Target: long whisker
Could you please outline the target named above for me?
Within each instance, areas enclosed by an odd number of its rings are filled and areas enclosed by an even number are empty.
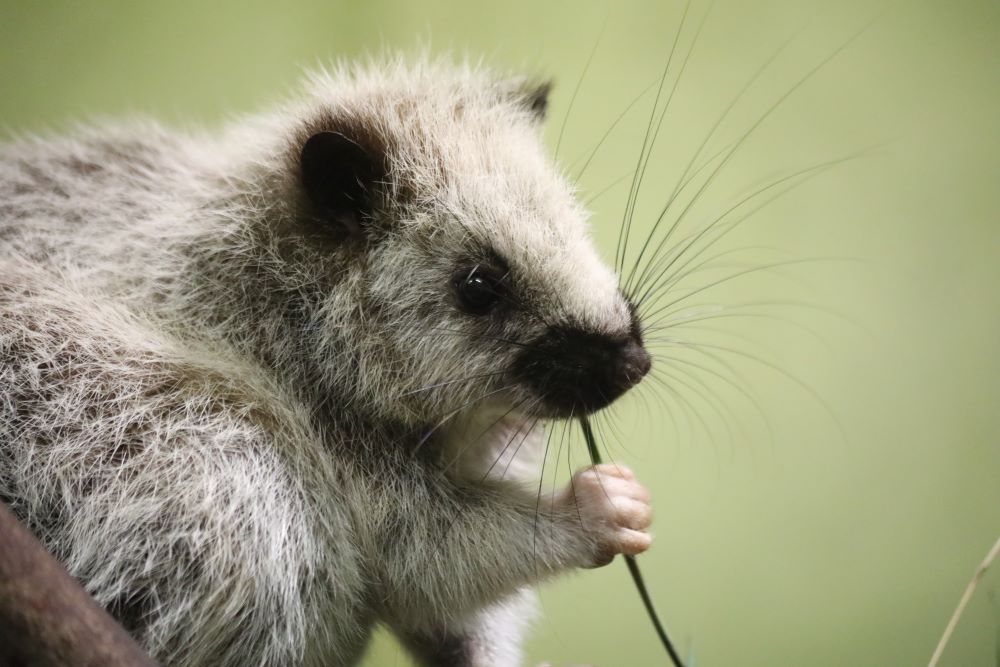
[[[508,462],[501,477],[501,480],[509,468],[511,463],[530,434],[538,423],[539,419],[535,418],[531,423],[526,430],[523,424],[519,425],[495,458],[493,462],[481,477],[480,483],[485,481],[496,466],[503,458],[510,446],[521,432],[524,428],[524,434],[514,452]]]
[[[816,305],[812,303],[792,300],[762,300],[733,304],[729,306],[709,305],[700,307],[692,306],[677,309],[654,320],[648,325],[644,325],[642,330],[644,335],[648,332],[654,332],[666,330],[676,323],[682,323],[692,318],[696,320],[703,315],[708,315],[724,311],[734,311],[738,308],[774,307],[774,306],[799,308],[817,312],[836,319],[847,324],[855,325],[859,324],[842,313],[832,309]]]
[[[645,399],[653,401],[670,418],[668,419],[673,431],[673,443],[680,443],[682,439],[678,424],[680,424],[673,405],[664,397],[662,393],[657,391],[647,392],[643,391],[644,385],[640,385],[637,389],[639,394]],[[671,469],[676,464],[678,453],[678,447],[674,446],[671,450],[672,455],[671,464]]]
[[[465,443],[446,465],[441,470],[442,474],[447,473],[447,471],[461,459],[462,455],[482,439],[488,433],[502,421],[514,412],[520,409],[527,401],[526,398],[516,402],[506,411],[484,428],[480,432],[476,437]]]
[[[771,370],[795,384],[808,393],[824,411],[838,429],[842,438],[847,443],[850,439],[846,430],[836,413],[823,396],[810,385],[796,375],[767,360],[755,355],[733,348],[716,344],[700,343],[698,345],[686,344],[687,348],[709,356],[705,348],[721,351],[750,360]]]
[[[655,86],[657,81],[655,80],[643,89],[639,94],[634,97],[620,114],[614,120],[591,150],[585,154],[587,157],[583,165],[573,178],[574,182],[578,182],[582,177],[602,146],[614,130],[636,104]]]
[[[709,407],[718,418],[726,429],[730,447],[730,460],[731,462],[736,440],[733,433],[732,424],[736,424],[745,437],[746,433],[736,418],[734,411],[712,391],[708,383],[688,369],[673,367],[672,370],[676,373],[680,373],[683,377],[662,370],[656,371],[664,380],[679,384],[699,398]]]
[[[570,489],[575,500],[576,494],[574,476],[574,470],[572,466],[571,456],[573,447],[567,447],[567,471],[569,478]],[[582,529],[586,529],[578,503],[574,502],[574,507],[575,507],[579,524]],[[553,494],[556,492],[553,488]]]
[[[414,451],[419,450],[431,437],[436,432],[443,426],[466,408],[489,397],[511,389],[517,385],[510,384],[474,398],[464,403],[460,406],[451,411],[441,420],[424,434],[417,443]]]
[[[674,285],[701,272],[723,268],[746,268],[753,265],[748,262],[739,263],[735,262],[725,263],[718,261],[728,256],[755,250],[771,250],[773,249],[761,246],[745,246],[720,252],[700,262],[686,271],[678,269],[675,276],[668,276],[662,283],[664,290],[669,290]],[[640,300],[634,302],[637,308],[641,308],[646,301]],[[716,243],[714,239],[705,249]],[[685,262],[685,269],[689,263]],[[685,237],[685,241],[691,237]]]
[[[712,447],[716,463],[720,460],[718,454],[718,446],[714,432],[702,414],[684,393],[679,391],[671,383],[661,381],[661,386],[665,387],[686,409],[689,414],[693,416],[700,426],[703,432],[707,437]],[[658,378],[660,374],[654,374],[652,378]],[[693,431],[693,424],[690,423]]]
[[[461,507],[446,527],[442,534],[435,552],[440,549],[452,529],[457,521],[462,516]],[[520,431],[519,427],[512,436],[494,463],[479,482],[482,483],[489,474],[496,462],[500,460],[507,448]],[[466,445],[463,450],[468,448],[472,444],[495,426],[500,421],[498,420],[485,430],[474,440]],[[442,475],[456,461],[458,457],[455,457],[442,471]],[[538,419],[536,419],[528,430],[528,434],[537,425]],[[515,406],[499,419],[504,418],[512,411],[518,407]]]
[[[519,347],[530,347],[525,343],[480,332],[459,330],[439,327],[433,327],[431,330],[439,332],[481,338]]]
[[[540,418],[536,418],[528,429],[516,448],[514,452],[508,460],[503,472],[500,477],[501,480],[505,478],[513,462],[516,458],[522,447],[540,421]]]
[[[844,51],[851,44],[870,28],[880,16],[877,16],[843,42],[799,79],[762,114],[751,125],[739,138],[723,159],[709,175],[674,221],[671,231],[676,228],[718,175],[730,162],[732,158],[743,144],[750,138],[763,123],[809,80]],[[662,214],[670,207],[669,201]]]
[[[594,202],[612,189],[625,181],[632,172],[628,172],[612,181],[611,183],[595,193],[586,198],[583,203],[585,207],[589,208]]]
[[[576,84],[561,125],[554,154],[554,158],[558,158],[559,151],[570,115],[580,89],[600,44],[607,26],[606,21],[592,48],[579,78]]]
[[[658,327],[657,331],[667,331],[673,329],[698,329],[733,335],[737,333],[720,328],[704,326],[697,327],[697,323],[711,320],[743,318],[748,319],[759,319],[778,322],[785,326],[795,327],[811,336],[828,350],[833,351],[830,342],[814,329],[794,320],[764,313],[730,311],[713,314],[674,323],[670,325]]]
[[[763,73],[767,71],[773,63],[795,39],[799,36],[806,26],[803,26],[791,36],[773,52],[745,83],[713,125],[689,161],[656,221],[647,236],[633,267],[626,281],[626,288],[630,285],[636,268],[640,265],[644,254],[662,221],[678,195],[686,186],[689,180],[684,180],[694,164],[718,129],[750,88]],[[678,224],[676,221],[663,239],[669,238]],[[729,155],[736,150],[740,141],[736,141],[732,146]],[[706,163],[710,164],[714,157]],[[653,254],[654,258],[658,251]]]
[[[532,531],[532,562],[537,565],[537,525],[544,481],[544,473],[554,429],[551,429],[547,437],[543,454],[536,499]],[[560,437],[564,437],[566,433],[565,426]]]
[[[624,269],[628,241],[639,195],[653,149],[675,93],[679,85],[695,47],[714,5],[713,0],[703,15],[692,39],[679,71],[675,79],[669,95],[660,114],[642,165],[631,202],[631,207],[628,213],[628,219],[622,251],[621,269]],[[626,280],[626,292],[628,282]]]
[[[722,229],[717,235],[688,258],[672,275],[678,275],[705,251],[762,209],[806,182],[810,179],[834,167],[859,158],[873,149],[868,148],[848,155],[804,168],[775,180],[757,189],[740,199],[696,233],[686,238],[686,242],[678,245],[679,251],[670,253],[654,262],[652,258],[643,271],[635,288],[637,292],[643,289],[647,281],[651,283],[640,299],[644,299],[663,279],[668,270],[699,241],[710,232],[716,229],[723,220],[746,204],[758,198],[769,191],[790,181],[795,181],[791,185],[765,200],[741,217]],[[663,237],[652,257],[657,257],[668,237]],[[659,264],[670,257],[666,265],[660,268]],[[651,269],[654,273],[646,273]]]
[[[399,395],[400,399],[411,395],[462,382],[496,376],[503,375],[506,371],[497,371],[495,372],[483,373],[444,381],[425,386],[405,392]]]
[[[668,285],[673,281],[673,277],[683,275],[684,269],[704,252],[767,206],[804,184],[808,179],[833,165],[824,164],[800,170],[772,182],[750,193],[739,200],[696,232],[686,237],[669,252],[657,258],[666,240],[666,236],[660,243],[634,289],[636,293],[644,290],[638,300],[640,304],[662,284]],[[771,190],[797,178],[801,179],[779,191],[724,227],[718,227],[728,216],[750,202]],[[716,235],[689,257],[671,275],[667,275],[675,263],[682,258],[703,238],[713,231],[719,231]]]
[[[554,518],[555,506],[555,496],[558,486],[559,463],[563,447],[564,442],[571,439],[571,437],[560,438],[556,451],[556,455],[555,460],[552,466],[552,478],[549,504],[550,510],[550,519]],[[550,521],[550,537],[553,533],[554,529],[554,521]],[[567,447],[567,459],[568,453],[572,448],[572,442]],[[566,430],[567,435],[570,432]],[[570,479],[572,482],[572,475]]]
[[[616,247],[615,262],[615,270],[619,272],[619,258],[623,257],[622,244],[628,235],[627,225],[631,220],[629,213],[635,193],[636,184],[646,151],[658,108],[660,99],[670,68],[677,45],[691,4],[690,0],[686,4],[665,65],[659,83],[647,126],[646,131],[639,155],[624,213]]]
[[[774,448],[774,432],[773,425],[769,416],[760,403],[752,394],[749,389],[732,379],[710,367],[680,357],[665,355],[657,352],[657,358],[685,365],[709,374],[727,384],[745,398],[762,420],[768,433],[769,440],[772,452]],[[741,377],[732,366],[723,361],[715,360],[744,384],[750,384]]]
[[[613,444],[618,446],[627,454],[631,456],[634,454],[629,447],[625,445],[623,436],[614,419],[612,410],[602,410],[595,415],[592,423],[601,438],[601,441],[607,443],[607,447]],[[638,397],[642,400],[644,404],[648,405],[647,400],[645,395],[639,393]]]
[[[696,429],[693,421],[686,406],[680,403],[673,403],[667,399],[666,393],[673,394],[674,390],[670,387],[656,374],[651,372],[647,377],[649,382],[655,386],[663,388],[665,392],[653,392],[653,395],[660,405],[670,414],[674,428],[674,434],[677,441],[681,441],[679,425],[681,421],[674,412],[674,408],[678,409],[688,432],[694,433]]]
[[[845,261],[845,258],[830,258],[820,257],[818,258],[806,258],[772,263],[767,265],[757,266],[731,274],[689,291],[681,297],[672,300],[651,312],[648,316],[652,318],[666,310],[696,295],[740,277],[751,274],[782,267],[824,261]]]

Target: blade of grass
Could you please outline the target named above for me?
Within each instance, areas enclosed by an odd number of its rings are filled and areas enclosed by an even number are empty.
[[[989,568],[1000,553],[1000,539],[998,539],[976,570],[972,578],[968,584],[929,662],[928,667],[936,667],[966,607],[979,583]]]
[[[685,667],[666,631],[655,609],[653,602],[634,556],[626,555],[624,558],[641,599],[649,617],[660,640],[671,659],[675,667]],[[580,415],[579,420],[585,438],[592,463],[596,465],[602,462],[594,434],[587,416]]]

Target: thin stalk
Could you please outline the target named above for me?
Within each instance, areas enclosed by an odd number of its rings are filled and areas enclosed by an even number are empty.
[[[649,617],[659,638],[675,667],[684,667],[683,662],[668,635],[655,609],[653,602],[634,556],[626,555],[624,558],[641,599]],[[602,462],[593,431],[587,416],[581,414],[579,421],[585,438],[592,463],[596,465]]]
[[[968,584],[939,642],[929,663],[929,667],[936,667],[969,601],[983,576],[1000,553],[1000,539],[998,539],[976,570],[972,578]]]

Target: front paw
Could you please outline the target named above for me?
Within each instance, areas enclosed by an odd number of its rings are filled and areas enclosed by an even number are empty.
[[[584,561],[585,566],[595,567],[607,564],[618,554],[635,555],[646,551],[651,545],[652,537],[647,531],[652,521],[653,513],[648,490],[636,480],[634,473],[626,467],[613,464],[599,464],[579,471],[573,476],[570,486],[564,490],[564,501],[574,506],[584,529],[591,541],[592,551]]]

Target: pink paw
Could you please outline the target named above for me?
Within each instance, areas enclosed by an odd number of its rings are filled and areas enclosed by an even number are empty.
[[[652,521],[653,515],[649,492],[636,479],[634,474],[628,467],[612,464],[601,464],[578,471],[573,477],[570,486],[563,491],[563,501],[575,506],[585,529],[593,540],[594,552],[591,556],[591,566],[607,565],[617,554],[635,555],[646,551],[651,545],[652,537],[647,531]]]

